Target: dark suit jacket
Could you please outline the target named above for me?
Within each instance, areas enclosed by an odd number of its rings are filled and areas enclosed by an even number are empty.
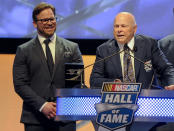
[[[15,90],[23,100],[23,107],[21,119],[21,122],[26,123],[34,124],[38,124],[44,122],[48,120],[39,110],[44,103],[45,103],[47,98],[55,96],[55,92],[56,88],[64,88],[65,83],[64,72],[64,63],[69,62],[67,63],[71,63],[73,62],[78,63],[82,62],[81,54],[77,44],[64,39],[59,37],[58,36],[56,40],[55,53],[55,62],[53,74],[54,75],[50,76],[45,56],[43,50],[39,41],[37,37],[33,39],[28,42],[21,45],[17,48],[16,56],[14,61],[13,70],[13,74],[14,84]]]
[[[174,65],[174,34],[172,35],[170,35],[158,41],[159,48],[160,48],[165,55],[166,57],[169,61],[170,62]],[[160,79],[160,82],[162,86],[163,84],[162,79]]]
[[[171,62],[174,66],[174,34],[172,35],[170,35],[158,41],[158,43],[160,48],[166,56],[170,63]]]
[[[153,67],[153,69],[151,68],[145,69],[146,65],[134,59],[135,72],[136,82],[141,83],[143,88],[148,88],[152,80],[153,73],[154,69],[157,73],[161,74],[160,75],[166,83],[166,85],[174,84],[174,69],[173,69],[171,64],[166,60],[163,54],[159,49],[157,45],[157,41],[151,38],[144,36],[140,35],[136,35],[135,38],[135,43],[134,47],[136,47],[136,51],[134,53],[134,57],[135,57],[141,60],[146,63],[151,63]],[[104,82],[112,82],[116,79],[120,79],[123,80],[121,64],[120,59],[120,55],[118,54],[106,60],[99,62],[94,65],[92,73],[90,78],[90,82],[91,88],[100,87],[101,89],[103,81]],[[116,52],[119,52],[119,48],[117,42],[114,40],[110,40],[105,43],[101,45],[97,48],[96,55],[96,61],[97,61],[106,57]]]

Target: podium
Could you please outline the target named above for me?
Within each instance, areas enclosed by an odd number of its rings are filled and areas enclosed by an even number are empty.
[[[95,120],[96,118],[97,113],[95,109],[95,104],[100,102],[101,98],[101,90],[99,89],[57,89],[56,95],[57,97],[57,115],[55,119],[56,121],[63,120]],[[138,98],[137,104],[139,107],[137,111],[135,113],[133,122],[135,123],[139,123],[146,122],[145,126],[150,124],[148,123],[166,122],[174,122],[174,91],[163,90],[159,90],[155,89],[155,90],[142,89],[140,94]],[[140,130],[143,131],[143,129]]]
[[[77,88],[79,89],[57,89],[56,95],[57,97],[57,115],[55,120],[59,121],[60,120],[95,120],[97,114],[95,108],[95,104],[100,102],[101,98],[101,90],[99,89],[81,89]],[[148,121],[157,122],[174,122],[174,91],[162,90],[150,90],[142,89],[142,90],[138,98],[138,100],[137,104],[139,108],[136,112],[134,117],[134,121],[144,121],[150,122]]]

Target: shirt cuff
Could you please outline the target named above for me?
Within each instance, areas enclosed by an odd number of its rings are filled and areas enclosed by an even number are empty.
[[[39,110],[41,112],[44,107],[48,102],[45,102],[41,107]]]

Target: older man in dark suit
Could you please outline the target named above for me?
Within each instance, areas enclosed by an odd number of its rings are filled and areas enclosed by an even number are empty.
[[[13,69],[13,74],[14,84],[15,90],[18,94],[23,100],[23,108],[22,112],[21,121],[25,126],[25,131],[75,131],[76,129],[75,122],[63,122],[56,122],[52,119],[56,116],[56,104],[54,99],[56,88],[65,88],[64,65],[66,62],[71,63],[83,63],[80,51],[77,44],[59,37],[55,34],[56,26],[56,22],[55,9],[52,5],[45,3],[40,3],[34,8],[33,13],[33,24],[36,29],[38,34],[37,37],[24,44],[20,45],[17,50],[16,55],[14,62]]]
[[[120,12],[116,17],[114,23],[114,35],[115,39],[110,40],[101,45],[97,48],[96,55],[96,61],[97,61],[106,57],[116,52],[118,52],[124,50],[121,53],[103,61],[99,62],[95,64],[91,75],[90,81],[91,87],[101,87],[104,81],[105,82],[112,82],[115,80],[120,82],[124,81],[125,72],[124,67],[125,66],[124,59],[124,52],[125,44],[129,49],[130,55],[133,57],[129,58],[133,68],[133,74],[135,81],[133,82],[137,82],[142,83],[143,88],[148,88],[152,80],[152,77],[154,73],[154,71],[162,77],[165,82],[165,88],[168,89],[174,89],[174,70],[172,66],[167,60],[163,54],[159,49],[157,45],[157,41],[149,37],[141,35],[135,35],[137,28],[137,26],[133,15],[127,12]],[[135,59],[138,58],[139,60]]]
[[[96,62],[93,68],[92,73],[90,78],[90,82],[91,88],[102,87],[103,82],[111,82],[115,81],[120,82],[128,82],[133,83],[135,82],[142,83],[142,88],[151,88],[152,83],[154,74],[154,71],[160,75],[161,79],[163,79],[165,84],[165,89],[174,90],[174,70],[173,66],[169,63],[159,48],[158,49],[157,41],[149,37],[141,35],[135,35],[137,28],[136,22],[134,17],[131,13],[125,12],[121,12],[115,17],[114,24],[114,29],[113,31],[115,39],[110,40],[101,45],[97,48],[96,55]],[[118,54],[106,59],[105,58],[115,53],[118,52]],[[106,60],[100,60],[104,58]],[[119,129],[122,130],[124,129]]]

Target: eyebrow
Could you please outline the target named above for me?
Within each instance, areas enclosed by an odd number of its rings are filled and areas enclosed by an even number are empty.
[[[127,24],[114,24],[114,26],[130,26]]]

